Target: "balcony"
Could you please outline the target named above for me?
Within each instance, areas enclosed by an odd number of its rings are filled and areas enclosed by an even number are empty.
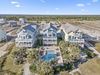
[[[57,44],[57,41],[43,41],[43,44]]]
[[[33,39],[24,39],[16,38],[16,40],[14,41],[19,42],[32,42]]]
[[[27,44],[21,43],[17,43],[16,46],[19,47],[32,47],[34,45],[32,44]]]
[[[84,39],[73,39],[68,41],[73,42],[78,42],[76,43],[84,42]]]

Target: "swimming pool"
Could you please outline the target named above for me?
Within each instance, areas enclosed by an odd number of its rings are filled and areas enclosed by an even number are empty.
[[[52,58],[56,58],[54,57],[56,56],[54,51],[52,50],[47,50],[46,53],[42,58],[44,60],[48,61],[52,59]]]

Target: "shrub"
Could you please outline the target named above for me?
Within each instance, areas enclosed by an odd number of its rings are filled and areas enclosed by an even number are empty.
[[[94,53],[90,51],[87,52],[88,57],[94,58],[92,57],[94,57]]]
[[[36,69],[36,67],[33,63],[32,66],[31,64],[29,68],[31,72],[34,72]]]

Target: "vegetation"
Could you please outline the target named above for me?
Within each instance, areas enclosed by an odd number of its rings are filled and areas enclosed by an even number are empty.
[[[72,63],[67,63],[69,64],[65,64],[62,66],[55,66],[53,67],[54,73],[58,73],[62,71],[63,73],[63,71],[72,70],[74,69],[74,67]]]
[[[95,48],[100,54],[100,42],[98,43],[95,44]]]
[[[37,38],[38,38],[36,42],[35,43],[34,48],[39,48],[42,44],[42,35],[38,35]]]
[[[78,59],[78,57],[80,50],[78,45],[73,43],[61,41],[59,43],[59,48],[60,46],[62,56],[64,61],[64,63],[73,62],[73,61]]]
[[[38,50],[34,49],[30,50],[28,50],[27,53],[27,58],[28,62],[36,62],[34,61],[38,60]]]
[[[58,66],[54,65],[56,64],[56,60],[55,62],[54,60],[48,61],[39,60],[30,65],[30,68],[29,68],[31,72],[36,73],[42,75],[48,75],[46,74],[51,75],[52,75],[60,73],[62,71],[63,72],[67,70],[73,70],[74,68],[73,64],[71,63],[65,64],[62,66]]]
[[[93,58],[95,56],[94,53],[86,48],[81,48],[81,51],[85,53],[87,53],[85,54],[89,57],[87,58]]]
[[[72,74],[74,75],[82,75],[77,71]]]
[[[26,60],[27,56],[26,52],[26,48],[18,48],[17,50],[12,53],[12,57],[14,62],[16,65],[23,64]]]
[[[65,71],[66,72],[60,72],[59,75],[71,75]]]
[[[57,38],[57,47],[59,44],[59,42],[63,40],[62,38],[58,37]]]
[[[51,63],[48,61],[39,60],[34,63],[35,64],[30,65],[30,68],[29,68],[31,72],[37,73],[41,75],[48,75],[51,71],[52,73],[52,68],[53,70]]]
[[[8,71],[0,71],[0,75],[16,75],[16,74],[12,72],[7,70]]]
[[[85,63],[79,66],[79,68],[81,71],[82,75],[99,75],[100,73],[100,59],[98,58],[92,58],[94,59],[90,59]]]
[[[69,20],[74,19],[75,19],[79,21],[84,20],[92,21],[95,20],[100,20],[100,15],[58,15],[60,16],[56,15],[49,15],[51,16],[47,15],[1,15],[0,18],[7,18],[7,20],[18,20],[16,21],[20,20],[18,19],[22,17],[27,19],[29,21],[37,21],[38,24],[41,20],[46,20],[48,22],[52,20],[66,20],[71,19]]]
[[[5,42],[0,42],[0,47],[1,47],[7,43]]]
[[[15,75],[19,74],[19,75],[21,74],[17,72],[21,72],[22,68],[23,65],[19,65],[17,66],[16,64],[15,66],[11,57],[13,52],[16,50],[15,43],[13,43],[9,45],[7,50],[9,51],[11,52],[9,52],[5,55],[3,56],[6,57],[4,64],[3,62],[2,73],[3,73],[8,75]],[[10,71],[11,74],[9,74]],[[6,72],[7,73],[5,73],[5,72]],[[13,73],[14,73],[15,74],[13,74]]]

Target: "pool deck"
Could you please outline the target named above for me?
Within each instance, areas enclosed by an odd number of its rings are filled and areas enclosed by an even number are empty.
[[[57,46],[41,46],[40,48],[40,52],[43,51],[44,51],[43,55],[44,55],[47,50],[54,50],[54,51],[56,55],[56,59],[57,57],[58,62],[57,66],[63,65],[63,61],[62,56],[60,50],[61,49]],[[39,57],[41,58],[42,56],[40,55]]]

